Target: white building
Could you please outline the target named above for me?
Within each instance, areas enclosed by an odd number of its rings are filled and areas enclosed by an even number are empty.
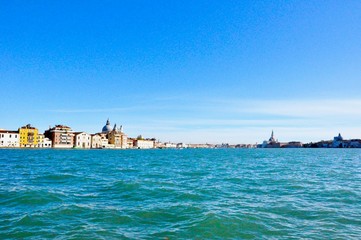
[[[19,135],[20,134],[16,131],[0,130],[0,147],[20,147]]]
[[[135,139],[133,143],[133,147],[135,148],[142,149],[150,149],[155,147],[155,142],[154,140],[142,139]]]
[[[42,146],[40,147],[45,148],[51,148],[52,146],[52,141],[48,138],[44,138],[42,144]]]
[[[105,133],[100,133],[97,135],[100,135],[101,139],[101,148],[109,148],[109,141],[107,137],[107,134]]]
[[[183,143],[179,143],[175,146],[178,148],[186,148],[189,146],[187,144]]]
[[[37,143],[38,142],[36,146],[38,148],[51,148],[52,146],[52,141],[48,138],[45,137],[44,134],[38,134],[38,139]]]
[[[103,147],[102,141],[102,137],[99,134],[95,134],[91,136],[91,148],[96,148],[94,149],[101,148]]]
[[[165,148],[176,148],[177,146],[177,144],[168,142],[169,143],[165,143]]]
[[[84,148],[89,149],[91,146],[91,135],[87,133],[83,132],[76,132],[75,135],[74,147],[77,148]]]

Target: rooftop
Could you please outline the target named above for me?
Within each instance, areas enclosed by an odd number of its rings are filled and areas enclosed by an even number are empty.
[[[20,133],[18,131],[8,130],[0,129],[0,133]]]

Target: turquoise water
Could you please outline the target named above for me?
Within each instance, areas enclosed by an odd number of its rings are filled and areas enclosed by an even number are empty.
[[[356,149],[190,149],[177,150],[0,150],[0,239],[196,239],[297,239],[301,238],[322,239],[361,239],[361,150]]]

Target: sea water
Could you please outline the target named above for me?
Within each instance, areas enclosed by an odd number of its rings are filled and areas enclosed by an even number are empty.
[[[1,149],[0,154],[0,239],[297,239],[301,238],[316,239],[361,239],[361,149],[205,149],[159,150],[19,150]]]

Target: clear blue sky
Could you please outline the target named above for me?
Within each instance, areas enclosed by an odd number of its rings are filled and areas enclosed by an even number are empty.
[[[109,116],[111,123],[122,124],[126,133],[131,136],[155,137],[163,141],[186,142],[236,143],[259,142],[269,137],[272,128],[280,141],[299,140],[304,142],[331,138],[340,132],[347,138],[361,138],[361,1],[167,1],[0,1],[0,128],[11,129],[30,123],[42,131],[56,124],[67,124],[77,131],[99,132]]]

